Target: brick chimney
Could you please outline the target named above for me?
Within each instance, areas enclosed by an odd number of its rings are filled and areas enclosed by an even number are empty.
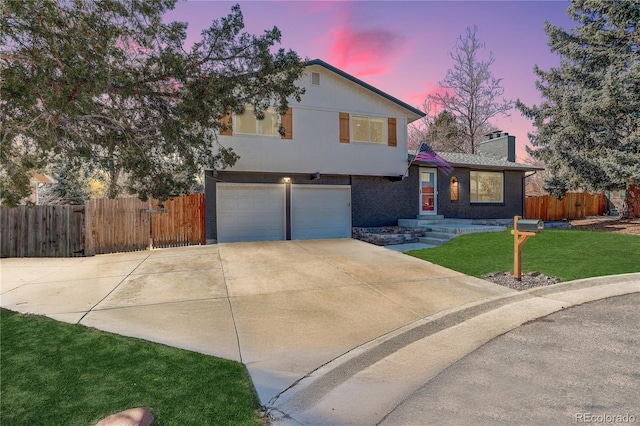
[[[507,132],[503,132],[500,130],[495,131],[485,135],[485,140],[480,143],[479,150],[481,155],[507,161],[514,162],[516,161],[515,143],[515,136],[510,136]]]

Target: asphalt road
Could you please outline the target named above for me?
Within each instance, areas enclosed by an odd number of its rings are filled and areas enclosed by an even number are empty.
[[[531,322],[493,340],[449,367],[403,402],[382,421],[381,425],[517,425],[635,424],[640,424],[640,292],[589,303],[564,310]]]

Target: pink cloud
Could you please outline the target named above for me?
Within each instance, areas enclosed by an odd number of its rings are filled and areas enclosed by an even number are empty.
[[[424,102],[429,96],[438,94],[445,95],[448,91],[447,89],[441,88],[437,82],[427,82],[422,85],[422,90],[412,92],[405,96],[406,100],[411,104],[416,104],[422,106]],[[439,108],[434,104],[436,111],[431,112],[440,113]]]
[[[405,50],[406,42],[403,36],[384,30],[359,30],[347,27],[333,29],[330,33],[333,39],[333,43],[329,51],[328,62],[359,77],[383,74],[391,70],[396,58]]]

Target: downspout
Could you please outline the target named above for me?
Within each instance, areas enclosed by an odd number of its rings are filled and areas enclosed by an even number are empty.
[[[530,177],[534,176],[537,172],[537,170],[535,170],[529,175],[524,175],[522,178],[522,214],[523,218],[526,218],[526,210],[525,212],[526,204],[526,195],[525,191],[526,189],[525,180]]]

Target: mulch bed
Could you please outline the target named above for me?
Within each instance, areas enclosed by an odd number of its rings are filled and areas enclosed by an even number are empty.
[[[640,235],[640,218],[628,219],[621,219],[618,217],[608,217],[589,218],[578,220],[574,220],[570,221],[572,229],[598,230],[626,234]]]

